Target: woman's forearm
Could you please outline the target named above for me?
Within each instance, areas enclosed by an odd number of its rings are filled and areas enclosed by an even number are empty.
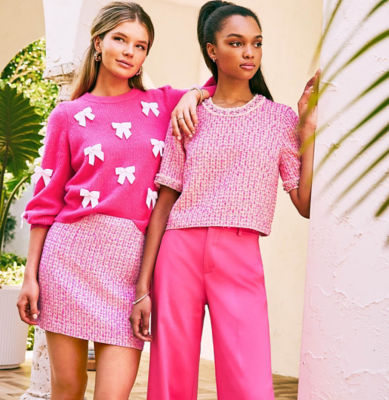
[[[27,261],[24,276],[26,280],[37,279],[38,269],[43,247],[49,227],[40,227],[34,227],[30,232],[30,236],[28,252]]]
[[[162,186],[157,203],[152,213],[146,236],[142,263],[139,277],[136,288],[136,298],[139,298],[148,292],[150,289],[153,272],[160,245],[166,226],[170,212],[179,195],[179,193],[169,188]]]
[[[298,201],[294,202],[296,207],[301,215],[309,219],[310,213],[311,192],[312,184],[313,167],[314,149],[314,141],[311,142],[304,150],[301,156],[301,172],[299,186],[297,190],[297,200]],[[310,130],[303,135],[304,137],[309,138],[314,132]]]

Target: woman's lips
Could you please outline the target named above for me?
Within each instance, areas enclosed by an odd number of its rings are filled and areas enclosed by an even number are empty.
[[[125,61],[121,60],[116,60],[118,64],[127,69],[128,69],[133,67],[133,65]]]
[[[243,69],[247,70],[251,70],[255,69],[255,64],[249,63],[244,63],[246,64],[242,64],[239,66]]]

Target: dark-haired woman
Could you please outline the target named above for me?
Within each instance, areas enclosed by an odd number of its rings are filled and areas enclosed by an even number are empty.
[[[147,91],[143,88],[141,70],[154,38],[153,26],[149,17],[139,5],[126,1],[118,1],[109,4],[101,10],[93,22],[90,45],[71,101],[60,104],[52,113],[48,122],[45,149],[41,167],[37,167],[34,177],[36,184],[34,197],[26,207],[25,217],[32,226],[25,278],[18,305],[22,320],[31,324],[39,324],[46,332],[51,368],[52,400],[83,399],[87,379],[86,368],[88,339],[95,343],[96,367],[95,400],[127,399],[136,376],[143,342],[133,335],[129,320],[143,248],[144,235],[157,195],[153,180],[159,166],[171,112],[184,92],[167,87]],[[187,93],[179,106],[178,122],[183,129],[186,121],[191,126],[190,111],[202,97],[201,89]]]
[[[137,286],[137,298],[144,298],[134,307],[131,318],[135,335],[144,340],[151,340],[147,327],[152,300],[147,295],[157,254],[152,295],[153,300],[151,358],[148,400],[192,400],[197,398],[198,363],[205,304],[209,307],[213,334],[218,400],[270,400],[274,398],[272,383],[267,305],[262,264],[258,241],[259,235],[269,235],[274,212],[279,174],[294,205],[303,216],[309,217],[313,150],[312,145],[300,156],[298,145],[314,132],[316,125],[316,111],[310,114],[298,125],[299,119],[290,107],[273,102],[260,70],[262,51],[262,30],[256,14],[245,8],[221,1],[210,1],[201,8],[198,25],[198,36],[205,59],[218,84],[214,97],[207,99],[198,108],[199,126],[193,139],[175,140],[169,131],[160,171],[155,181],[161,187],[159,199],[153,212],[148,230],[140,277]],[[307,84],[299,103],[300,116],[307,111],[307,103],[317,79],[318,75]]]

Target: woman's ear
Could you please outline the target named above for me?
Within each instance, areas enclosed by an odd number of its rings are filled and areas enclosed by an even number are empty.
[[[101,39],[98,35],[94,40],[94,47],[96,51],[96,52],[100,53],[102,52],[101,47]]]
[[[206,46],[206,48],[208,55],[213,62],[216,62],[216,56],[215,45],[214,45],[211,43],[207,43]]]

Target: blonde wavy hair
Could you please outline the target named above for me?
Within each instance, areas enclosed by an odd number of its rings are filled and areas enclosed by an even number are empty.
[[[151,20],[149,16],[138,3],[123,1],[115,1],[110,3],[101,9],[93,21],[91,31],[90,43],[80,67],[74,83],[71,99],[76,99],[85,93],[91,91],[95,86],[99,70],[100,62],[96,61],[94,57],[95,49],[94,42],[97,37],[104,38],[105,34],[113,29],[119,24],[125,21],[137,21],[144,25],[148,32],[149,38],[147,53],[148,54],[154,40],[154,28]],[[141,90],[145,90],[142,79],[142,72],[140,75],[136,75],[130,78],[128,82],[130,88],[136,88]]]

